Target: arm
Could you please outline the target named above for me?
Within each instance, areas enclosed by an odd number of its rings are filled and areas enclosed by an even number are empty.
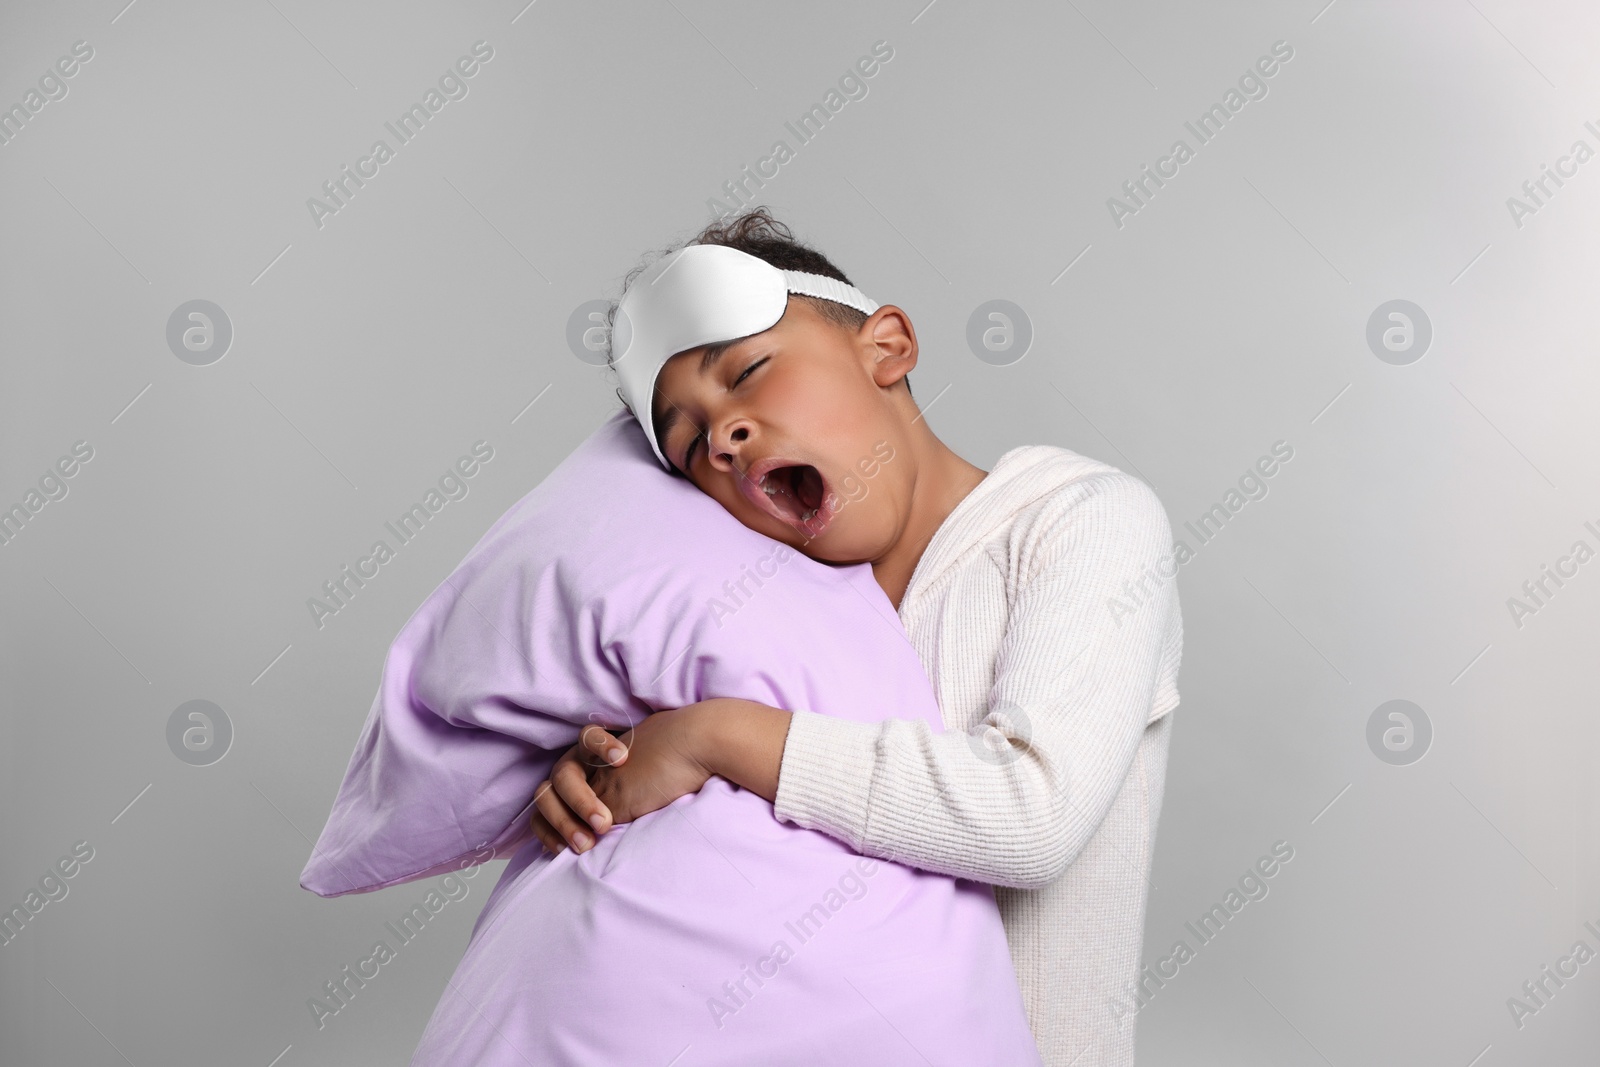
[[[595,835],[607,832],[614,824],[629,822],[700,789],[708,778],[717,774],[771,801],[775,795],[789,713],[750,700],[718,698],[650,715],[635,728],[617,736],[597,726],[585,727],[578,742],[555,763],[549,778],[537,787],[527,827],[553,853],[571,845],[579,854],[593,846]]]
[[[852,722],[804,711],[792,714],[748,701],[713,700],[679,710],[659,736],[678,752],[672,763],[696,767],[694,775],[676,772],[682,791],[657,800],[616,788],[630,776],[621,763],[591,773],[621,823],[656,808],[718,774],[773,801],[779,818],[838,837],[863,854],[994,884],[1036,889],[1057,879],[1096,831],[1126,775],[1148,720],[1167,626],[1179,607],[1173,582],[1150,578],[1158,561],[1170,560],[1171,533],[1165,514],[1149,487],[1121,473],[1095,476],[1061,490],[1029,539],[1032,572],[1013,602],[982,731],[937,734],[921,721]],[[576,831],[566,808],[588,815],[598,806],[580,767],[568,768],[539,806]],[[1112,611],[1111,600],[1142,584],[1144,604]],[[647,772],[642,762],[631,768],[641,782],[665,775],[662,762]],[[563,848],[560,836],[535,824],[548,848]],[[666,748],[638,743],[629,762]]]
[[[1154,578],[1156,563],[1172,555],[1170,526],[1156,496],[1142,483],[1121,473],[1093,476],[1059,490],[1027,541],[1038,562],[1013,599],[1007,629],[999,651],[985,722],[999,729],[1000,748],[987,748],[982,732],[935,734],[925,723],[905,720],[859,723],[806,712],[793,714],[783,752],[774,809],[779,818],[838,837],[863,854],[995,884],[1034,889],[1056,880],[1097,830],[1128,771],[1149,716],[1168,624],[1178,607],[1174,584]],[[1134,610],[1112,611],[1112,597],[1132,606],[1125,584],[1137,591],[1142,580],[1147,600]]]

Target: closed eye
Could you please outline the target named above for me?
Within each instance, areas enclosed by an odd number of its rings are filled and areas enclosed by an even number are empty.
[[[740,374],[735,380],[733,384],[737,386],[759,366],[767,361],[772,357],[765,357],[755,361]]]

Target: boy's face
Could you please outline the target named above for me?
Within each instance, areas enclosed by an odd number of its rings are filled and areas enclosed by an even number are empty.
[[[823,318],[808,299],[790,298],[784,316],[772,328],[723,348],[709,346],[676,354],[664,366],[657,380],[652,416],[667,460],[745,525],[823,561],[846,563],[877,559],[895,543],[906,523],[914,477],[907,429],[917,410],[901,380],[917,362],[917,343],[909,320],[900,309],[886,305],[854,331]],[[716,357],[703,367],[708,352]]]

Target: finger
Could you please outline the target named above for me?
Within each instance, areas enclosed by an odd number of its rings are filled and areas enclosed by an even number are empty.
[[[557,767],[552,771],[551,782],[555,792],[574,816],[585,823],[598,835],[609,829],[612,821],[612,814],[608,807],[600,801],[589,781],[585,770],[574,763]]]
[[[620,765],[626,758],[627,750],[624,744],[615,736],[597,725],[585,727],[580,737],[580,746],[586,753],[600,762],[595,765]]]
[[[546,850],[553,854],[557,854],[566,848],[566,843],[554,830],[541,813],[536,810],[530,815],[530,826],[534,835],[540,842]]]
[[[590,784],[600,802],[605,805],[610,815],[610,827],[614,828],[631,820],[627,800],[622,794],[617,776],[605,769],[600,769],[591,775]]]
[[[535,805],[554,831],[577,853],[582,853],[593,845],[593,837],[572,813],[548,780],[536,790]]]

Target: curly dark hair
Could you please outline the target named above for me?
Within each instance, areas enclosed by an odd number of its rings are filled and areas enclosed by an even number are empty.
[[[636,277],[661,257],[688,246],[713,244],[731,247],[756,257],[782,270],[794,270],[822,275],[850,285],[855,284],[822,253],[797,240],[789,227],[774,217],[766,206],[754,206],[739,214],[718,218],[689,240],[668,247],[648,256],[624,277],[622,289],[624,295]],[[804,299],[825,319],[847,330],[857,330],[869,318],[863,312],[834,301],[792,293],[791,299]],[[612,302],[607,314],[608,327],[613,326],[620,298]],[[903,380],[909,393],[911,384],[907,375]]]

